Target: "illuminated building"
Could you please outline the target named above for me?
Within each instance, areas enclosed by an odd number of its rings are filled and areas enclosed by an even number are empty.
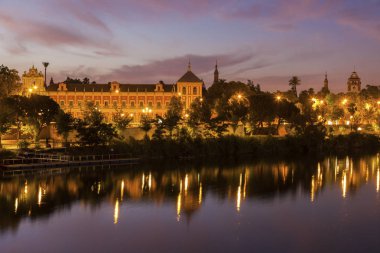
[[[348,92],[360,92],[361,88],[361,80],[357,73],[354,71],[348,79],[347,84]]]
[[[170,101],[173,96],[180,96],[186,110],[189,108],[191,103],[198,97],[202,97],[202,89],[204,82],[195,75],[191,70],[190,62],[187,71],[175,84],[165,84],[162,80],[154,84],[122,84],[116,81],[111,82],[107,84],[86,84],[62,83],[51,84],[45,88],[44,83],[44,75],[33,66],[28,72],[24,72],[22,79],[23,84],[22,91],[23,95],[37,94],[49,96],[59,104],[62,109],[76,117],[80,118],[84,108],[88,102],[92,102],[104,115],[107,121],[112,121],[112,115],[118,110],[122,110],[125,115],[133,115],[134,122],[138,122],[143,114],[159,115],[163,116],[166,111]]]

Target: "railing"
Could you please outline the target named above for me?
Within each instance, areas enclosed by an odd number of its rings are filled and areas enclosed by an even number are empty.
[[[21,153],[18,158],[6,159],[0,160],[0,164],[4,165],[25,164],[49,163],[55,162],[62,163],[74,161],[104,161],[108,160],[129,159],[133,159],[131,154],[113,154],[91,155],[81,155],[75,156],[55,154],[33,153]]]

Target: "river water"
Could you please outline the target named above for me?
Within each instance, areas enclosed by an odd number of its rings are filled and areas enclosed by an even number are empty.
[[[321,161],[273,162],[252,162],[217,165],[178,165],[154,164],[150,166],[128,166],[113,168],[84,168],[67,171],[52,171],[26,176],[0,176],[0,252],[199,252],[380,252],[380,174],[379,155],[356,158],[345,157],[341,158],[331,157]]]

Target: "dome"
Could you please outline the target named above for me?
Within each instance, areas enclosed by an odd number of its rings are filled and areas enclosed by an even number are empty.
[[[350,77],[350,79],[359,79],[359,78],[358,74],[354,71],[354,73],[353,71]]]

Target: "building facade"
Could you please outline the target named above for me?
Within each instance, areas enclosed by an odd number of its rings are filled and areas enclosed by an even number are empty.
[[[22,75],[22,94],[27,95],[34,94],[47,95],[57,102],[64,111],[69,112],[75,117],[81,118],[87,102],[92,102],[104,115],[107,122],[111,122],[113,114],[120,112],[133,118],[133,123],[138,123],[142,115],[146,114],[153,117],[156,115],[163,116],[167,109],[170,101],[173,96],[179,96],[184,104],[185,110],[189,108],[191,103],[197,98],[202,96],[203,81],[196,76],[191,70],[190,62],[187,71],[175,84],[165,84],[162,80],[154,84],[122,84],[116,81],[111,82],[107,84],[87,84],[61,83],[51,84],[45,88],[44,83],[44,75],[35,68],[34,66]]]

